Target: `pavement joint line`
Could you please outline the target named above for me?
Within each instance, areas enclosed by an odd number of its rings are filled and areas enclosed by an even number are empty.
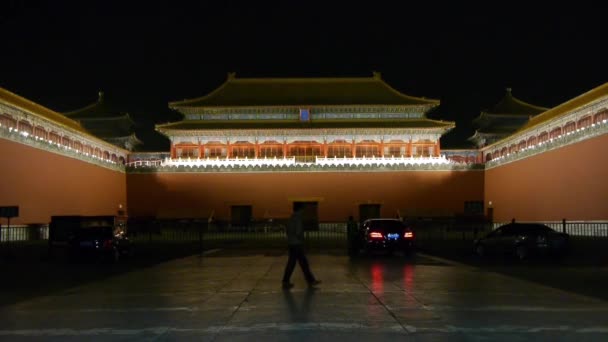
[[[359,282],[363,287],[367,289],[376,300],[386,311],[400,327],[402,330],[408,333],[410,332],[401,322],[397,317],[393,311],[377,296],[371,288],[367,285],[355,274],[351,273],[352,276],[359,281]],[[418,299],[413,298],[416,300]]]
[[[188,328],[165,326],[138,328],[119,328],[105,327],[85,329],[61,328],[0,330],[0,336],[42,337],[93,336],[120,336],[153,335],[160,337],[172,333],[186,333],[213,334],[215,339],[223,333],[290,332],[315,331],[324,332],[340,331],[344,332],[403,333],[410,335],[429,333],[458,334],[511,334],[515,333],[522,334],[543,334],[549,332],[571,333],[584,335],[589,334],[608,334],[608,326],[587,326],[553,325],[528,326],[518,325],[476,326],[441,325],[433,326],[421,326],[409,325],[392,324],[381,326],[369,326],[362,322],[308,322],[306,323],[265,323],[246,326],[233,325],[211,326],[203,328]]]
[[[267,266],[267,270],[262,276],[258,278],[254,286],[248,291],[246,291],[246,295],[240,303],[235,307],[233,311],[227,319],[226,322],[231,322],[236,314],[247,301],[262,279],[263,279],[267,276],[275,264],[277,263],[275,257],[275,262]],[[212,341],[216,340],[219,334],[223,333],[225,325],[224,325],[213,335]],[[240,273],[233,278],[229,281],[232,282],[240,276]]]

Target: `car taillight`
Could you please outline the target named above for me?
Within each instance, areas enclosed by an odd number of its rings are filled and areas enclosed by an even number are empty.
[[[105,249],[111,249],[112,247],[112,240],[111,240],[107,239],[109,240],[104,240],[103,247]]]
[[[404,238],[407,239],[413,239],[414,237],[414,233],[412,232],[405,232],[404,234]]]
[[[369,233],[370,238],[375,239],[382,239],[383,237],[382,233],[378,232],[370,232],[370,235]]]

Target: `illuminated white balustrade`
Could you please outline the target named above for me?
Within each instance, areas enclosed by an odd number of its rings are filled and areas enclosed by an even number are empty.
[[[159,166],[168,167],[178,167],[182,166],[187,167],[233,167],[237,166],[242,167],[253,167],[260,166],[273,167],[292,166],[296,164],[294,156],[290,158],[244,158],[222,159],[217,158],[215,159],[210,158],[204,159],[184,159],[180,158],[176,159],[166,159],[159,164]]]
[[[423,165],[428,164],[432,165],[449,164],[455,163],[443,156],[437,157],[363,157],[359,158],[317,157],[316,160],[316,165],[339,166],[362,166],[369,165],[373,166],[392,165]]]
[[[135,167],[188,167],[192,168],[197,167],[209,168],[216,167],[285,167],[301,165],[311,165],[337,167],[340,166],[379,166],[402,165],[431,165],[454,164],[455,162],[443,156],[439,157],[363,157],[359,158],[317,157],[315,162],[297,162],[295,157],[283,158],[245,158],[223,159],[216,158],[198,159],[178,158],[174,159],[154,160],[145,160],[128,162],[126,166]]]

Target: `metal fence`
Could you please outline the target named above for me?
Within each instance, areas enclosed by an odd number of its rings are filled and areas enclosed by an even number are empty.
[[[4,226],[0,227],[0,243],[8,242],[29,241],[44,240],[48,239],[48,225],[43,225],[38,224],[34,225],[18,225]]]
[[[559,232],[567,233],[572,236],[591,237],[599,237],[608,238],[608,222],[592,221],[569,221],[565,220],[559,221],[543,221],[539,222],[525,221],[527,222],[512,220],[511,222],[526,223],[538,223],[546,225]],[[502,223],[493,223],[493,229],[510,222]]]
[[[275,244],[284,245],[286,238],[285,232],[286,220],[267,220],[255,222],[245,225],[233,224],[226,221],[211,221],[196,219],[168,220],[158,220],[154,219],[128,227],[129,236],[135,242],[196,242],[209,245],[260,245],[267,246]],[[449,218],[420,220],[414,223],[418,240],[448,240],[452,239],[467,240],[472,240],[508,222],[500,223],[467,223],[459,222]],[[346,222],[321,222],[312,230],[306,230],[305,235],[310,246],[346,246]],[[608,238],[608,222],[584,221],[564,221],[533,222],[545,224],[558,231],[567,233],[573,236],[600,238]],[[37,224],[35,225],[16,225],[8,227],[4,226],[0,227],[0,243],[48,240],[48,225]]]
[[[224,221],[194,220],[156,220],[140,225],[133,229],[129,228],[129,236],[135,243],[158,242],[197,242],[206,248],[215,247],[274,247],[285,246],[287,240],[285,232],[285,220],[270,220],[250,223],[246,225],[234,224]],[[340,222],[326,222],[318,224],[318,229],[305,231],[305,239],[308,246],[314,248],[346,247],[346,223]]]

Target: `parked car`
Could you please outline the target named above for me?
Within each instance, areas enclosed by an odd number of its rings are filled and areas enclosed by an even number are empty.
[[[568,234],[558,232],[547,226],[542,224],[528,223],[511,223],[499,227],[481,238],[474,241],[474,250],[477,255],[481,257],[489,255],[511,255],[520,260],[526,259],[532,256],[544,255],[553,256],[562,256],[568,252],[570,247],[570,240]]]
[[[377,218],[367,220],[362,223],[354,239],[349,242],[349,255],[358,254],[362,249],[368,253],[376,251],[383,251],[391,254],[396,251],[400,251],[409,256],[414,251],[415,233],[411,226],[398,219]]]
[[[86,258],[92,258],[96,260],[102,260],[110,262],[117,262],[122,258],[131,254],[132,250],[132,246],[131,242],[126,235],[124,231],[120,230],[116,230],[110,226],[105,226],[101,227],[82,228],[74,231],[68,240],[68,255],[71,260]]]

